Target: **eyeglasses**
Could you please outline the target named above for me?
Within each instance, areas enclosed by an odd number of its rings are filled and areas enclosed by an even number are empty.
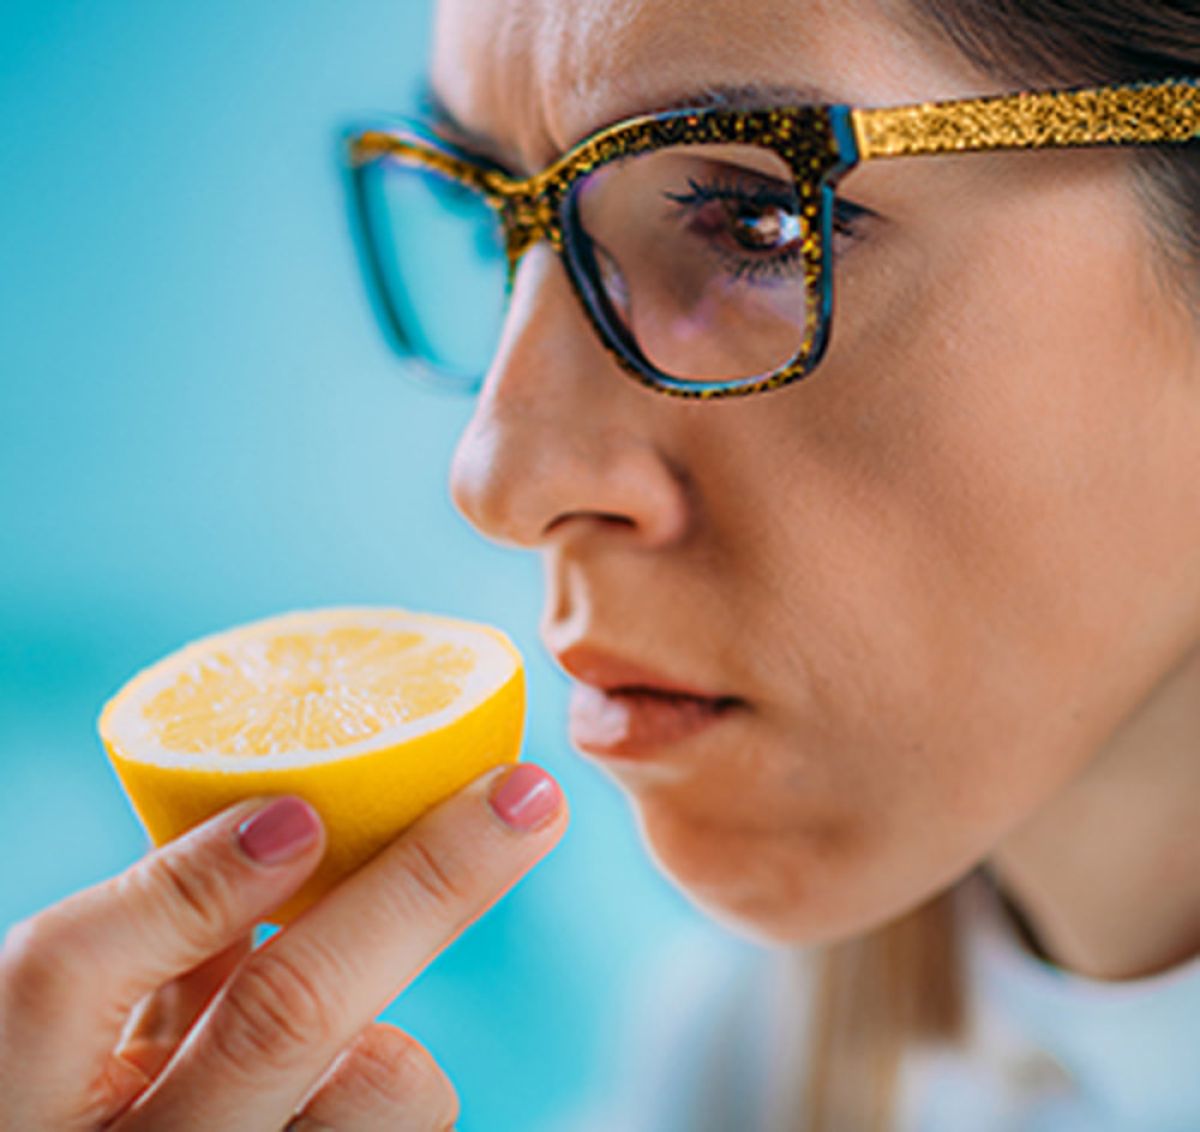
[[[496,347],[516,269],[531,246],[545,239],[561,258],[588,320],[621,367],[651,389],[679,397],[718,398],[775,389],[813,373],[829,345],[833,307],[833,239],[847,204],[835,195],[838,182],[860,163],[878,158],[1020,149],[1184,143],[1200,137],[1200,78],[1189,78],[1094,88],[1036,92],[874,109],[822,104],[756,110],[688,109],[632,118],[594,133],[541,173],[523,179],[441,140],[423,125],[393,121],[358,125],[345,135],[352,218],[368,284],[385,332],[397,350],[443,388],[476,390]]]

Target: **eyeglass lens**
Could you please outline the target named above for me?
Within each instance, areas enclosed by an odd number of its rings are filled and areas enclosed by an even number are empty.
[[[576,182],[566,209],[572,270],[590,277],[601,298],[599,313],[616,337],[631,341],[647,363],[668,376],[699,383],[751,379],[780,370],[808,350],[815,336],[819,309],[815,247],[820,235],[816,191],[802,201],[787,163],[767,148],[747,145],[675,146],[610,162]],[[383,163],[376,189],[380,248],[393,304],[420,353],[437,368],[481,375],[490,363],[503,320],[505,277],[503,235],[494,210],[478,195],[430,171]]]
[[[366,183],[368,220],[381,271],[385,299],[402,328],[409,348],[435,372],[461,380],[481,377],[491,362],[505,315],[507,271],[503,231],[496,212],[481,195],[443,175],[420,167],[384,160],[368,168]]]
[[[783,369],[799,355],[813,334],[818,305],[810,264],[818,209],[804,213],[791,172],[783,159],[761,146],[677,146],[606,164],[578,183],[571,212],[583,234],[584,268],[598,276],[609,318],[618,322],[653,368],[670,376],[697,382],[724,382],[757,377]]]

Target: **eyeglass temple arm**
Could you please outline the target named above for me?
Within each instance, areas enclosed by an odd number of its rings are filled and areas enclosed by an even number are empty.
[[[988,150],[1119,144],[1183,143],[1200,137],[1200,80],[1185,79],[1080,90],[1019,94],[874,109],[852,109],[851,119],[860,159]]]

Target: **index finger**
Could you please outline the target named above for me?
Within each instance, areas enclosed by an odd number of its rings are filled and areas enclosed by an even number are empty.
[[[0,955],[0,1057],[11,1069],[29,1103],[63,1104],[101,1077],[133,1007],[149,993],[225,949],[298,889],[320,860],[324,834],[317,814],[300,799],[284,797],[265,804],[261,798],[234,806],[137,862],[121,875],[70,897],[11,929]]]
[[[404,835],[250,957],[193,1030],[180,1053],[138,1105],[117,1125],[121,1132],[168,1127],[181,1131],[216,1128],[244,1132],[282,1125],[337,1055],[426,965],[552,849],[566,830],[566,805],[551,776],[529,763],[486,775],[425,816]]]

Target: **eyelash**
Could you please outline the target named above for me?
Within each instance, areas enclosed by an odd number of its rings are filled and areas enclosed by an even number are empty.
[[[750,208],[777,208],[794,215],[795,199],[793,194],[761,185],[750,188],[733,180],[715,179],[703,182],[688,178],[689,193],[663,193],[665,198],[685,213],[713,202],[729,203]],[[772,258],[743,257],[727,251],[719,251],[734,281],[758,282],[764,279],[788,279],[803,270],[803,254],[798,246]],[[836,196],[834,200],[833,232],[852,240],[859,238],[855,227],[871,214],[868,209]],[[843,253],[835,246],[832,253],[835,263]]]

